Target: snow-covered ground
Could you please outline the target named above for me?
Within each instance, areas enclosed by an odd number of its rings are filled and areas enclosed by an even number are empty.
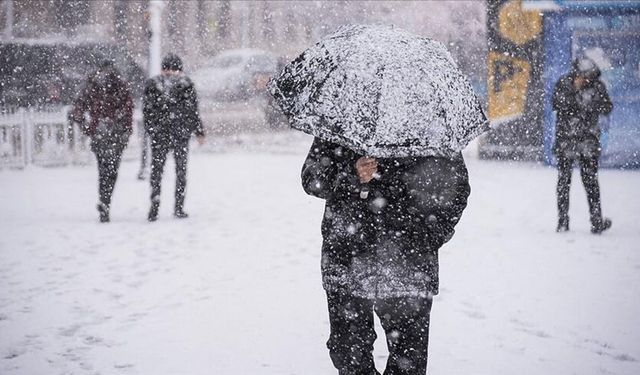
[[[329,325],[319,271],[320,223],[324,202],[303,194],[298,175],[310,138],[286,137],[273,147],[229,147],[217,152],[191,155],[187,201],[188,220],[172,219],[173,189],[172,163],[167,164],[160,221],[147,224],[148,184],[135,179],[137,163],[124,162],[114,196],[111,223],[103,225],[96,222],[96,167],[40,168],[0,171],[0,374],[189,374],[334,374],[325,345]],[[540,165],[483,161],[468,158],[472,195],[454,239],[441,250],[441,294],[435,299],[432,317],[429,374],[497,375],[528,374],[640,374],[640,172],[604,170],[600,173],[604,213],[613,219],[613,228],[601,236],[590,235],[585,194],[575,170],[571,196],[571,233],[555,234],[555,171]],[[384,367],[385,347],[380,330],[375,354],[380,369]]]

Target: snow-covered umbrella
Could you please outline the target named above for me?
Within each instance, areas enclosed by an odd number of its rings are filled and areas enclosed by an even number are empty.
[[[482,110],[480,102],[466,77],[458,68],[450,54],[442,43],[412,34],[394,27],[354,25],[343,27],[305,51],[285,67],[280,74],[269,82],[269,90],[284,113],[288,115],[292,127],[307,133],[339,144],[373,158],[442,155],[446,156],[461,150],[473,139],[488,129],[488,122]]]

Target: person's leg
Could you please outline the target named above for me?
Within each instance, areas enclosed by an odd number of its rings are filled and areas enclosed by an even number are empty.
[[[148,162],[149,146],[149,136],[145,129],[141,129],[141,162],[140,169],[138,175],[138,179],[143,180],[145,179],[146,170]]]
[[[597,157],[580,157],[580,168],[582,180],[586,193],[590,212],[591,230],[594,233],[600,233],[611,226],[611,221],[608,219],[603,219],[601,208],[600,192],[598,178],[598,164],[599,162]]]
[[[91,148],[96,157],[98,172],[98,187],[99,201],[96,207],[99,213],[99,218],[100,222],[109,222],[109,216],[110,194],[108,193],[109,165],[109,159],[108,154],[105,149],[104,144],[94,137],[91,141]]]
[[[176,172],[175,204],[174,211],[175,216],[179,218],[184,218],[188,216],[183,210],[185,197],[186,193],[187,175],[188,147],[189,146],[188,141],[176,143],[174,150],[174,156]]]
[[[107,205],[110,206],[110,204],[114,188],[117,180],[118,172],[122,154],[127,144],[127,139],[122,137],[118,137],[109,141],[108,148],[105,152],[106,153],[105,194],[107,198]]]
[[[558,173],[557,196],[558,218],[559,216],[557,231],[565,231],[569,230],[569,218],[568,213],[569,207],[570,185],[571,184],[573,160],[562,155],[558,155],[557,160]]]
[[[108,174],[109,167],[108,156],[102,150],[98,150],[95,152],[97,163],[98,168],[99,188],[99,202],[107,207],[109,206],[110,202],[110,195],[107,193],[108,189],[108,180],[109,172]]]
[[[151,153],[151,171],[150,175],[151,195],[151,208],[148,217],[148,221],[155,221],[157,218],[160,200],[161,190],[161,185],[164,165],[166,161],[168,150],[165,145],[152,142]]]
[[[375,304],[375,310],[385,331],[389,355],[384,375],[426,375],[428,352],[430,313],[433,299],[426,297],[406,297],[377,300]]]
[[[597,174],[598,168],[598,158],[581,157],[579,161],[582,181],[587,195],[588,202],[590,213],[590,217],[592,225],[599,224],[602,219],[600,200],[600,192]]]
[[[98,170],[98,191],[99,201],[97,207],[100,214],[100,221],[104,222],[108,221],[109,197],[107,193],[107,171],[108,167],[107,158],[102,149],[95,143],[91,146],[96,158]]]
[[[340,375],[370,375],[379,374],[375,369],[373,357],[373,344],[376,338],[373,316],[373,301],[367,300],[340,293],[327,292],[330,328],[330,337],[327,344],[332,362]]]

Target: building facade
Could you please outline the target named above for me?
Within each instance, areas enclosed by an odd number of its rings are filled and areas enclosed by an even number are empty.
[[[198,66],[221,50],[233,48],[259,48],[286,57],[293,57],[317,40],[345,24],[354,23],[375,23],[396,24],[410,31],[446,42],[453,46],[453,54],[470,71],[483,71],[485,64],[476,64],[475,57],[483,55],[485,46],[484,2],[472,1],[459,1],[454,3],[409,1],[311,1],[164,0],[162,27],[162,50],[176,52],[184,57],[188,66]],[[4,26],[2,40],[54,38],[82,41],[88,39],[120,44],[126,47],[142,66],[146,66],[149,40],[149,0],[2,0],[0,11],[0,25]]]

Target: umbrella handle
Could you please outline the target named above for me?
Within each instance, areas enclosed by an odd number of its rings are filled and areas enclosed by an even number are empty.
[[[369,195],[369,186],[365,185],[362,185],[359,193],[360,199],[367,199]]]
[[[361,199],[367,199],[369,195],[370,190],[370,186],[369,183],[363,184],[365,183],[361,184],[360,193],[359,195]],[[379,172],[375,172],[373,175],[373,179],[375,180],[379,180],[381,178],[381,174]]]

